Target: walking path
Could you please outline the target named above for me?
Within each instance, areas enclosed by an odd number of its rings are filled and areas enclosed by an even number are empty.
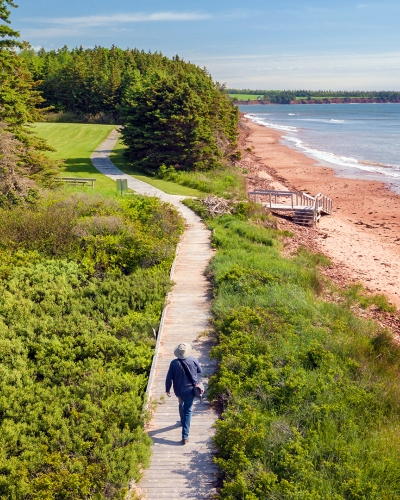
[[[153,442],[153,453],[150,468],[145,471],[139,486],[145,498],[157,500],[162,498],[175,499],[210,499],[216,492],[215,486],[217,469],[213,461],[212,437],[214,432],[212,426],[217,416],[207,400],[194,404],[189,443],[183,447],[181,443],[181,431],[177,399],[174,395],[170,398],[165,396],[165,379],[169,364],[174,357],[173,350],[182,341],[190,342],[203,369],[203,381],[206,387],[208,379],[215,369],[215,364],[208,356],[211,341],[205,336],[198,336],[208,328],[211,289],[204,275],[205,270],[212,256],[209,232],[196,214],[181,203],[183,197],[167,194],[120,171],[108,158],[119,136],[117,131],[113,131],[91,156],[95,168],[112,179],[127,179],[129,188],[140,194],[154,196],[172,204],[180,211],[186,222],[186,229],[181,239],[177,255],[171,274],[174,285],[169,295],[159,331],[156,351],[150,376],[148,391],[150,398],[159,401],[148,430]]]

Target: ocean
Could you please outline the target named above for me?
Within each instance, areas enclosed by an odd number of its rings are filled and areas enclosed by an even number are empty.
[[[352,178],[381,181],[389,184],[394,191],[400,193],[400,104],[390,103],[386,104],[340,104],[286,105],[247,105],[238,107],[248,118],[257,123],[283,132],[283,142],[317,160],[319,165],[328,166],[335,169],[339,176]]]

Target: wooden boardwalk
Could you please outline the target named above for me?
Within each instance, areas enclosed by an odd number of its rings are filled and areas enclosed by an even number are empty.
[[[148,431],[153,441],[153,453],[150,468],[145,471],[139,486],[145,499],[211,499],[216,492],[216,479],[217,469],[213,462],[212,438],[214,431],[212,426],[218,416],[206,399],[194,404],[189,443],[183,447],[181,443],[181,430],[179,418],[177,398],[173,395],[169,398],[165,396],[165,378],[170,361],[174,359],[173,350],[182,340],[193,344],[194,351],[203,369],[203,381],[206,387],[208,379],[215,369],[215,364],[208,356],[211,341],[205,336],[198,336],[208,328],[211,292],[209,284],[204,275],[205,270],[212,256],[212,250],[210,244],[210,234],[199,217],[181,203],[182,197],[169,195],[120,171],[111,163],[109,156],[118,138],[118,134],[115,130],[97,149],[92,156],[92,162],[97,169],[112,179],[123,178],[127,179],[129,188],[140,194],[155,196],[176,206],[186,220],[186,229],[182,237],[171,275],[174,286],[168,297],[167,303],[159,333],[156,352],[150,377],[148,391],[150,398],[158,402],[156,410],[150,423]]]
[[[256,190],[248,193],[249,199],[253,201],[258,202],[269,208],[273,212],[294,212],[293,222],[304,225],[313,225],[317,223],[321,217],[322,213],[328,214],[332,214],[333,200],[320,192],[314,197],[303,192],[276,190]]]

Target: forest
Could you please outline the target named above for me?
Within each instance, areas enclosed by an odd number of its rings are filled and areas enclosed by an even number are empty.
[[[181,170],[209,170],[220,166],[234,154],[236,146],[238,113],[226,94],[224,87],[213,80],[206,70],[182,60],[178,56],[169,59],[160,53],[147,53],[136,49],[124,50],[114,47],[110,49],[99,47],[92,49],[77,48],[70,50],[65,47],[56,51],[25,49],[19,55],[35,81],[46,106],[52,106],[54,120],[114,123],[125,125],[122,132],[124,142],[128,147],[126,156],[137,169],[155,173],[161,165]]]

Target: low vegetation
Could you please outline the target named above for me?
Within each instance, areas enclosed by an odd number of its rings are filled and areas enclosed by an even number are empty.
[[[243,198],[246,196],[245,179],[234,166],[221,166],[208,172],[193,172],[177,171],[172,167],[167,167],[162,164],[157,173],[157,176],[162,179],[195,189],[204,193],[213,193],[219,196],[230,198]]]
[[[30,209],[0,210],[0,446],[0,497],[11,499],[42,499],[123,498],[130,479],[139,477],[141,467],[146,466],[150,453],[150,440],[143,431],[145,417],[143,413],[144,394],[155,341],[152,329],[157,329],[166,293],[170,287],[169,272],[182,224],[175,210],[152,198],[131,197],[121,200],[86,194],[46,197]]]
[[[269,216],[255,205],[239,204],[236,213],[206,220],[213,233],[212,242],[217,251],[208,271],[214,286],[214,326],[218,342],[211,354],[219,361],[219,369],[210,382],[210,395],[220,401],[223,409],[222,417],[217,423],[215,442],[219,452],[216,460],[221,469],[223,484],[219,497],[225,499],[302,499],[319,500],[393,499],[400,497],[400,442],[398,438],[400,429],[400,351],[389,332],[374,322],[358,318],[351,312],[354,306],[368,307],[371,303],[384,310],[391,307],[381,296],[367,298],[358,286],[342,292],[342,300],[336,303],[323,300],[323,289],[333,286],[319,273],[319,267],[330,263],[325,257],[302,249],[292,258],[282,258],[281,251],[283,234],[274,228]],[[203,205],[188,199],[187,204],[207,218]]]

